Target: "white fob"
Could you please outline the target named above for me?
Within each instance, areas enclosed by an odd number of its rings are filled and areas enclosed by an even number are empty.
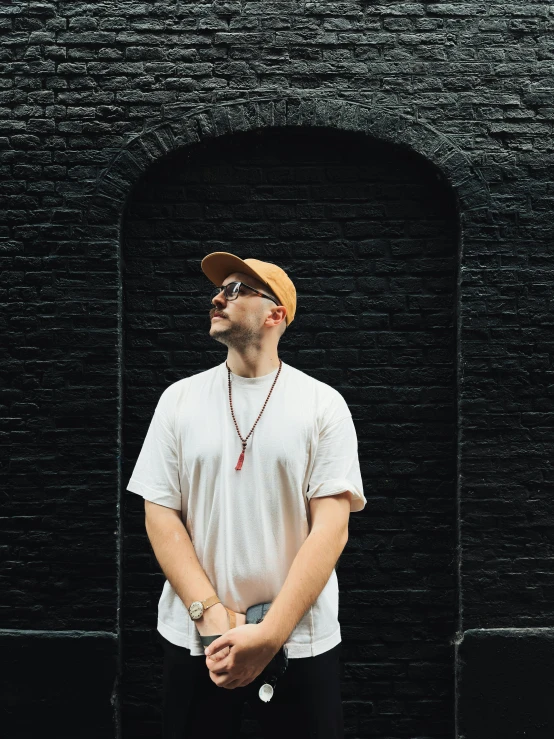
[[[273,687],[267,683],[262,685],[259,691],[259,696],[262,701],[266,702],[270,701],[272,697],[274,692]]]

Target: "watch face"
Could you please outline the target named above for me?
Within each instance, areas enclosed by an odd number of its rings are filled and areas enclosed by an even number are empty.
[[[196,601],[191,604],[189,609],[190,617],[194,620],[201,618],[203,614],[204,608],[200,601]]]

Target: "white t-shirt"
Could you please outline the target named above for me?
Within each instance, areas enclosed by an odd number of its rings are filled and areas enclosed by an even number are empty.
[[[283,585],[296,554],[309,533],[309,498],[338,494],[348,489],[352,494],[351,511],[361,511],[366,505],[358,460],[357,438],[350,411],[340,392],[284,362],[269,401],[248,442],[241,471],[234,470],[242,448],[230,411],[226,361],[210,369],[172,383],[161,394],[127,489],[155,503],[180,511],[200,563],[224,606],[244,614],[249,606],[275,599]],[[338,581],[334,568],[322,592],[297,624],[286,643],[290,658],[317,656],[342,641],[338,616]],[[194,657],[204,654],[197,628],[183,603],[166,578],[158,607],[157,630],[170,642],[189,649]],[[233,410],[243,438],[248,434],[260,412],[278,370],[260,377],[247,378],[231,373]]]

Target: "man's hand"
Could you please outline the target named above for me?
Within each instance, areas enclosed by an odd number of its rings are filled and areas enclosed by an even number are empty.
[[[206,648],[206,661],[211,679],[217,686],[229,689],[246,686],[254,680],[264,669],[279,650],[281,645],[276,643],[268,634],[263,623],[257,624],[244,624],[228,631]],[[221,659],[214,659],[211,655],[228,647],[230,653]]]
[[[229,615],[225,606],[221,603],[216,603],[205,611],[202,617],[195,622],[198,632],[201,636],[218,635],[225,635],[229,630]],[[237,627],[245,624],[246,620],[245,614],[235,612]],[[226,647],[213,656],[215,660],[221,659],[229,654],[229,647]]]

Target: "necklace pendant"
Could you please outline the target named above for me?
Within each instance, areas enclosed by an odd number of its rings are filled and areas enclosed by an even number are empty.
[[[238,459],[237,466],[236,464],[235,470],[241,470],[243,464],[244,458],[244,450],[243,450],[240,455]]]

